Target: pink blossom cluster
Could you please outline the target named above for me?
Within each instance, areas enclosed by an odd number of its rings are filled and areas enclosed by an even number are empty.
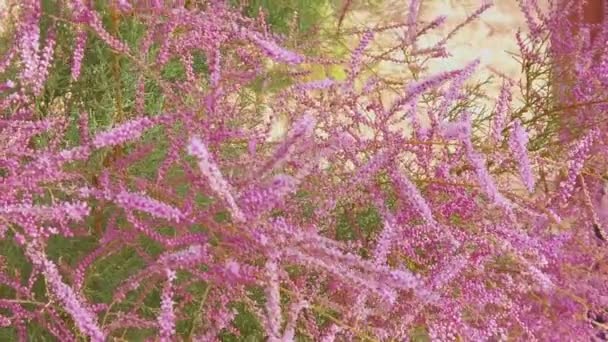
[[[358,43],[344,60],[322,49],[322,34],[307,37],[327,56],[308,56],[304,48],[270,32],[265,15],[250,19],[228,1],[111,1],[103,8],[78,0],[53,3],[61,10],[48,13],[39,0],[23,0],[1,70],[5,78],[0,89],[0,237],[20,252],[29,267],[21,268],[0,250],[1,327],[12,326],[19,341],[28,341],[39,328],[61,341],[113,341],[128,333],[159,341],[244,339],[346,341],[406,341],[419,334],[436,341],[542,341],[607,339],[608,282],[602,177],[608,173],[605,104],[600,101],[608,79],[605,55],[608,30],[594,27],[564,28],[581,6],[539,8],[534,0],[521,3],[530,30],[529,37],[517,36],[527,73],[546,67],[568,86],[558,87],[559,79],[550,79],[541,87],[522,87],[529,92],[523,109],[512,103],[513,82],[506,80],[490,115],[471,114],[475,97],[466,86],[479,64],[478,58],[459,69],[429,75],[425,64],[447,55],[447,41],[463,26],[481,16],[492,5],[487,1],[437,43],[426,47],[420,37],[445,24],[445,16],[426,24],[416,20],[421,1],[412,0],[402,22],[342,32],[356,37]],[[118,90],[106,89],[115,104],[113,122],[105,126],[95,120],[98,108],[89,113],[81,111],[87,99],[73,88],[99,75],[95,49],[107,49]],[[390,80],[369,72],[375,62],[419,64]],[[400,37],[386,53],[371,53],[375,38],[390,30]],[[314,75],[312,66],[346,68],[345,79]],[[144,33],[134,44],[120,27],[140,27]],[[56,57],[71,51],[71,67],[63,68]],[[291,80],[277,89],[273,77],[282,72]],[[104,269],[116,274],[116,283],[99,277]],[[49,109],[53,99],[63,102],[65,109]],[[166,76],[176,64],[182,72],[178,77]],[[252,321],[258,332],[242,327],[245,319]],[[287,128],[277,134],[273,126],[284,121]],[[103,284],[106,297],[97,295],[99,281]],[[398,52],[405,52],[412,61],[401,61]],[[122,86],[125,79],[133,79],[132,87]],[[580,35],[580,44],[573,43],[572,34]],[[555,93],[569,95],[555,102]],[[67,83],[57,82],[63,71]]]

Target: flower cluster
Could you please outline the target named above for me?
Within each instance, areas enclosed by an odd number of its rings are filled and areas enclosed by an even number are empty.
[[[581,37],[578,47],[562,27],[579,8],[541,10],[534,1],[521,1],[531,36],[517,36],[528,77],[522,83],[542,80],[543,75],[555,75],[568,84],[522,84],[526,97],[523,109],[512,104],[513,81],[505,80],[492,114],[472,114],[477,98],[467,85],[480,63],[476,58],[461,68],[429,75],[426,63],[447,56],[447,41],[463,26],[479,18],[492,5],[487,1],[437,43],[426,47],[420,37],[445,24],[445,16],[424,24],[417,19],[422,1],[412,0],[404,22],[341,28],[339,32],[356,43],[347,59],[336,56],[321,32],[303,37],[281,36],[270,30],[263,13],[252,19],[229,1],[188,2],[184,1],[112,1],[101,5],[79,0],[56,1],[22,0],[4,58],[0,62],[0,110],[0,236],[7,252],[0,250],[0,277],[4,298],[0,302],[0,329],[12,325],[18,340],[36,340],[40,330],[62,341],[107,341],[128,335],[131,339],[186,340],[250,339],[275,341],[314,340],[410,340],[415,332],[433,340],[571,340],[605,336],[608,285],[606,269],[605,200],[599,176],[607,173],[608,152],[600,90],[607,85],[608,73],[604,56],[608,30],[583,27],[573,31]],[[388,79],[374,72],[374,64],[407,64]],[[65,67],[56,58],[70,52],[72,64]],[[381,42],[387,36],[398,36],[384,52]],[[343,77],[318,71],[346,69]],[[512,180],[514,173],[523,181],[526,192]],[[564,154],[563,146],[573,146],[564,159],[550,156]],[[555,91],[570,94],[556,104]]]

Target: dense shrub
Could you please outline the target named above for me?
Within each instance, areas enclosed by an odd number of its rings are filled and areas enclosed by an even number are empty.
[[[329,37],[313,24],[293,43],[297,30],[270,30],[264,15],[221,1],[24,1],[11,8],[2,70],[0,140],[0,210],[3,258],[0,279],[2,340],[267,340],[544,340],[605,338],[607,313],[606,234],[608,196],[604,193],[602,176],[606,170],[606,106],[603,98],[608,80],[606,27],[577,27],[574,40],[569,17],[578,11],[576,4],[540,12],[533,1],[522,2],[530,34],[517,34],[524,77],[519,83],[524,104],[512,103],[515,81],[507,79],[492,111],[477,112],[480,87],[466,82],[480,65],[476,59],[461,69],[432,74],[425,71],[427,61],[447,56],[445,44],[456,30],[432,47],[419,45],[419,37],[443,24],[444,16],[426,24],[416,19],[420,1],[413,0],[403,22],[339,32],[359,42],[346,58],[325,48]],[[374,75],[371,65],[380,60],[409,64],[413,73],[388,81]],[[394,47],[379,53],[373,47],[374,37],[388,31],[401,33]],[[317,72],[343,66],[343,77]],[[475,20],[492,4],[483,4],[465,23]]]

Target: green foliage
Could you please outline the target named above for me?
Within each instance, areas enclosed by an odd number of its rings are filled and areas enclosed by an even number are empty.
[[[257,318],[254,314],[247,310],[245,305],[241,303],[237,303],[233,306],[237,311],[237,315],[235,318],[234,324],[242,336],[236,336],[230,333],[225,333],[220,336],[220,339],[224,342],[234,342],[241,341],[246,342],[260,341],[264,340],[265,332]]]
[[[43,342],[52,341],[59,341],[53,336],[45,329],[36,324],[30,322],[26,324],[29,341]],[[18,341],[17,331],[15,327],[7,327],[3,328],[0,328],[0,341],[8,341],[6,342]]]
[[[145,262],[138,256],[136,251],[130,248],[122,250],[118,253],[97,260],[92,266],[85,280],[86,296],[97,302],[110,303],[113,294],[118,285],[139,270],[145,266]]]
[[[75,266],[84,257],[89,253],[93,251],[97,244],[98,239],[94,236],[76,237],[69,239],[57,236],[53,236],[49,240],[47,251],[48,256],[53,260],[56,260],[67,263],[71,266]]]
[[[28,261],[22,250],[14,241],[10,239],[6,239],[0,240],[0,255],[4,259],[3,262],[6,266],[8,270],[18,270],[19,274],[10,274],[14,277],[20,276],[16,279],[20,279],[22,283],[27,281],[28,277],[32,270],[31,264]],[[4,293],[0,287],[0,298],[4,297]]]
[[[261,9],[268,15],[266,20],[270,27],[274,32],[286,34],[290,32],[290,26],[294,19],[294,17],[297,13],[297,29],[301,34],[305,34],[314,27],[320,25],[322,17],[320,15],[323,11],[324,7],[330,4],[330,0],[254,0],[248,1],[244,9],[244,13],[251,17],[256,17]],[[232,4],[236,6],[241,2],[238,0],[231,0]]]
[[[340,241],[349,241],[353,240],[368,241],[372,241],[383,226],[380,214],[376,208],[370,205],[364,206],[343,205],[338,210],[337,214],[336,235],[336,239]],[[366,248],[361,248],[359,252],[361,256],[366,258],[370,256],[371,251]]]
[[[428,332],[424,326],[416,326],[416,327],[410,330],[410,338],[412,342],[430,342],[431,340],[428,334]]]

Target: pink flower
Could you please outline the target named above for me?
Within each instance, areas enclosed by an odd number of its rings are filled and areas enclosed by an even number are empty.
[[[112,196],[116,203],[130,210],[137,210],[145,212],[155,217],[162,218],[176,222],[180,222],[184,218],[184,214],[179,210],[167,204],[142,194],[133,193],[125,191],[121,191],[117,195]]]
[[[518,163],[520,175],[529,192],[533,194],[535,182],[530,163],[526,146],[528,141],[527,135],[518,119],[514,124],[509,142],[510,147],[515,159]]]
[[[160,340],[164,342],[172,341],[172,338],[175,334],[175,313],[173,307],[173,297],[174,293],[173,288],[173,283],[176,278],[176,273],[170,269],[166,269],[167,281],[161,296],[161,311],[157,319],[160,332]]]
[[[78,80],[81,70],[82,65],[82,61],[84,57],[84,51],[86,47],[87,39],[87,34],[86,30],[77,30],[75,41],[75,45],[73,55],[72,65],[71,72],[72,80]]]
[[[93,140],[93,146],[96,148],[118,145],[128,141],[138,139],[142,135],[144,131],[152,127],[155,123],[147,117],[142,117],[127,122],[107,131],[97,134]]]
[[[277,260],[269,259],[266,263],[266,275],[268,279],[268,284],[266,290],[266,306],[268,330],[270,334],[270,341],[279,341],[281,322],[281,316],[279,284],[279,278]]]
[[[299,64],[304,62],[304,58],[296,53],[289,51],[281,47],[272,41],[261,38],[259,34],[250,32],[246,36],[259,47],[260,47],[265,54],[276,61],[281,62],[288,64]]]
[[[96,316],[78,297],[72,288],[64,283],[55,264],[51,261],[47,259],[46,255],[33,244],[31,244],[26,247],[27,254],[35,265],[40,268],[45,277],[52,294],[56,296],[58,300],[62,303],[64,308],[72,317],[77,326],[82,332],[90,337],[92,341],[99,342],[105,342],[106,334],[98,325]]]
[[[188,147],[188,154],[195,156],[198,160],[198,165],[201,172],[205,177],[209,183],[210,186],[228,205],[234,218],[238,221],[244,221],[245,217],[243,213],[237,204],[233,196],[233,191],[231,186],[223,176],[219,168],[202,140],[198,138],[191,138]]]

